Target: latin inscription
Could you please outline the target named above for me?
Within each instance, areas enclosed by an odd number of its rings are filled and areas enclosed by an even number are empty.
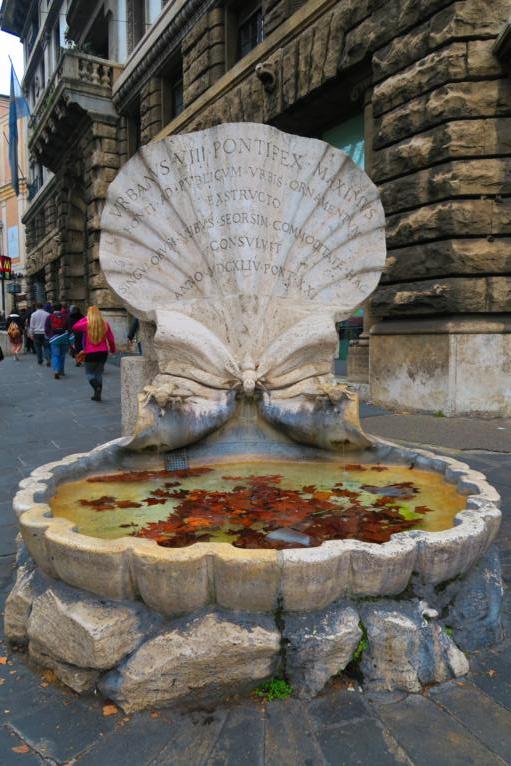
[[[227,136],[197,145],[191,143],[186,147],[186,136],[174,144],[185,148],[151,152],[149,146],[142,152],[144,160],[139,162],[139,175],[128,174],[121,192],[108,202],[108,241],[113,242],[120,231],[128,254],[118,250],[112,257],[123,277],[114,285],[119,294],[128,298],[140,290],[144,280],[167,285],[171,299],[177,301],[214,294],[219,291],[242,289],[248,284],[260,285],[258,277],[264,277],[264,290],[271,290],[272,282],[279,286],[279,294],[314,299],[323,285],[334,283],[338,269],[355,292],[364,290],[363,279],[341,247],[369,229],[381,211],[375,190],[353,166],[344,169],[342,155],[324,150],[314,152],[294,151],[272,140],[247,136]],[[132,246],[138,254],[135,268],[129,251]]]

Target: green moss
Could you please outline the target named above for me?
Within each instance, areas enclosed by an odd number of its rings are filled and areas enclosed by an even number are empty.
[[[451,639],[453,636],[453,628],[450,626],[446,626],[448,625],[444,626],[444,631]]]
[[[362,636],[352,656],[351,663],[355,664],[359,664],[362,658],[364,651],[366,651],[369,645],[368,640],[367,631],[363,623],[359,621],[359,626],[362,632]]]
[[[262,683],[255,689],[254,694],[258,697],[262,698],[266,701],[281,700],[289,698],[293,694],[293,689],[287,681],[275,678]]]

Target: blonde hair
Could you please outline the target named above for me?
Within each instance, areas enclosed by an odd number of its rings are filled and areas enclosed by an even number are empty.
[[[96,306],[93,306],[88,309],[87,316],[87,335],[91,344],[96,345],[103,341],[107,333],[107,324],[103,318],[100,311]]]

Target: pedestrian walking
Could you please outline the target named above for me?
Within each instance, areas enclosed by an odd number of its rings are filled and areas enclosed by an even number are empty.
[[[42,365],[45,358],[47,366],[50,366],[50,349],[49,342],[45,333],[45,326],[49,313],[42,308],[42,303],[37,303],[36,308],[30,318],[29,332],[33,341],[38,364]]]
[[[55,379],[61,378],[64,374],[66,356],[69,345],[68,316],[62,310],[61,303],[55,303],[51,314],[47,318],[45,324],[45,333],[49,341],[51,353],[51,364],[54,374]]]
[[[82,364],[77,357],[83,348],[83,333],[79,332],[73,332],[73,327],[79,320],[83,318],[83,315],[79,308],[75,305],[71,305],[69,314],[68,325],[69,329],[72,333],[71,337],[70,354],[75,360],[75,364],[78,368]]]
[[[88,381],[95,392],[91,398],[94,401],[101,401],[102,387],[102,378],[105,364],[109,351],[115,353],[116,349],[114,337],[109,324],[104,319],[96,305],[88,308],[87,317],[83,318],[73,325],[72,329],[74,333],[80,332],[84,334],[84,343],[85,371]]]
[[[18,313],[12,312],[7,319],[7,332],[13,355],[15,360],[19,362],[19,354],[21,353],[23,346],[23,324],[22,319]]]

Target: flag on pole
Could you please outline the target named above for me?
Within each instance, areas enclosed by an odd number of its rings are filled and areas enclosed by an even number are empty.
[[[23,95],[20,84],[16,75],[12,61],[11,62],[10,98],[9,107],[9,161],[11,176],[11,184],[17,196],[19,195],[18,154],[18,132],[17,123],[18,119],[30,115],[29,105]]]

